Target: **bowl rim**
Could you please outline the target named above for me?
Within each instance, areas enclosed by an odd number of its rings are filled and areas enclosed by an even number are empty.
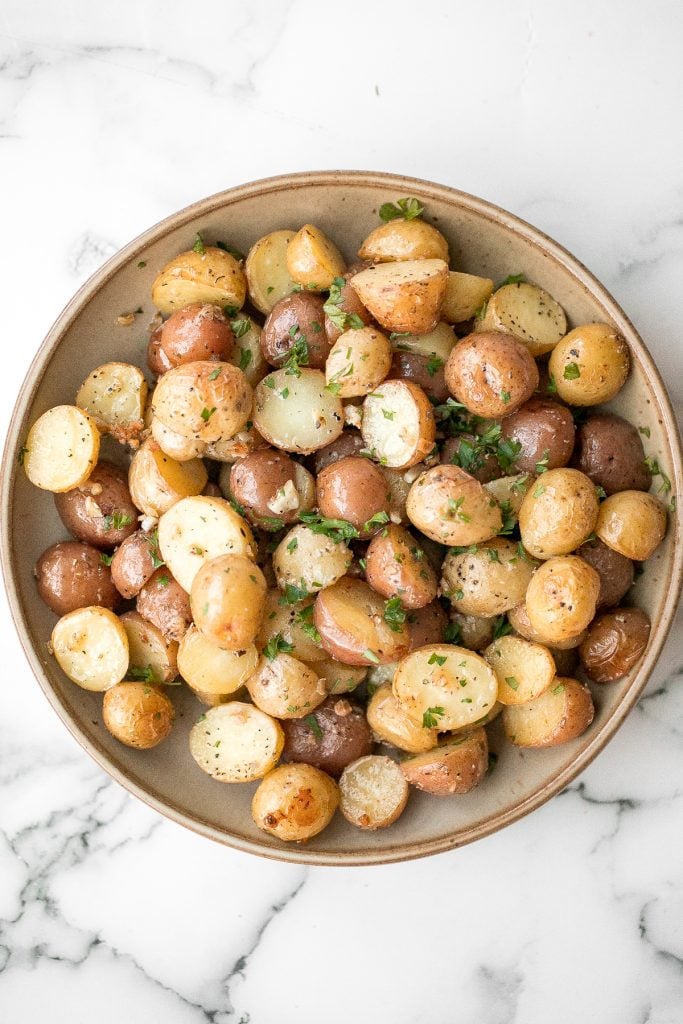
[[[124,771],[111,761],[106,751],[81,728],[51,685],[29,635],[26,618],[15,578],[15,557],[10,533],[11,511],[18,465],[15,455],[24,413],[32,402],[46,366],[74,319],[97,291],[150,244],[189,221],[247,197],[313,186],[379,186],[391,191],[414,194],[422,200],[437,199],[468,210],[511,231],[559,263],[603,307],[607,318],[615,322],[636,352],[658,402],[672,454],[672,495],[678,494],[683,476],[683,461],[677,420],[659,370],[632,322],[598,279],[562,245],[525,221],[490,202],[454,188],[418,178],[385,172],[354,170],[325,170],[280,174],[231,187],[193,203],[159,221],[122,247],[78,289],[54,322],[34,356],[15,402],[4,446],[0,506],[0,557],[10,611],[26,658],[46,698],[76,741],[111,778],[160,814],[198,834],[238,850],[281,862],[328,866],[363,866],[413,860],[463,846],[514,823],[559,793],[585,769],[615,734],[643,691],[673,622],[683,579],[683,548],[679,515],[671,516],[672,562],[660,619],[654,626],[647,651],[619,705],[562,772],[540,784],[526,799],[502,812],[496,812],[455,835],[372,850],[341,852],[318,851],[301,846],[272,847],[242,835],[229,833],[155,795],[130,772]]]

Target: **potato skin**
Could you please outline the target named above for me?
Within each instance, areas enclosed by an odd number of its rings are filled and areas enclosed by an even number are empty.
[[[537,563],[527,556],[522,555],[516,543],[504,538],[494,538],[472,550],[461,552],[454,550],[448,552],[442,566],[441,593],[449,599],[455,609],[465,615],[481,617],[492,617],[508,611],[523,599]]]
[[[652,482],[652,476],[645,461],[645,455],[641,438],[637,428],[615,414],[601,413],[589,417],[578,429],[574,465],[583,472],[597,485],[602,487],[607,495],[626,490],[637,490],[648,491]]]
[[[581,634],[594,617],[600,589],[600,579],[596,571],[576,554],[551,558],[538,569],[530,581],[526,596],[526,610],[531,627],[553,644]]]
[[[422,389],[431,401],[441,403],[445,402],[449,395],[445,380],[443,361],[436,357],[429,357],[421,353],[397,350],[393,355],[388,379],[400,379],[412,381]]]
[[[278,520],[282,523],[294,523],[298,518],[300,508],[275,512],[267,504],[274,501],[278,493],[288,482],[295,483],[295,463],[288,455],[273,448],[261,448],[238,460],[233,464],[230,474],[230,491],[235,500],[244,508],[247,518],[255,525],[268,528],[264,520]]]
[[[203,252],[191,250],[181,253],[169,262],[159,273],[152,286],[152,302],[162,314],[169,314],[192,303],[215,304],[221,307],[228,305],[240,309],[244,303],[246,295],[246,279],[239,262],[229,253],[216,247],[205,246]]]
[[[88,479],[80,487],[54,495],[56,509],[66,529],[77,539],[104,550],[110,549],[121,543],[137,529],[138,510],[132,502],[125,471],[109,462],[102,460],[97,465]]]
[[[539,463],[547,470],[568,466],[574,448],[575,436],[574,420],[568,408],[550,399],[533,397],[514,413],[504,418],[501,424],[501,437],[521,444],[521,450],[513,462],[517,472],[535,472]]]
[[[638,608],[625,607],[609,611],[596,618],[589,628],[587,636],[579,648],[579,653],[582,665],[589,678],[598,683],[609,683],[626,675],[641,658],[647,646],[650,632],[650,621],[645,612]]]
[[[112,581],[120,594],[127,599],[134,599],[162,562],[156,533],[148,533],[138,530],[125,539],[113,555],[111,566]]]
[[[362,707],[343,696],[330,696],[307,717],[286,720],[281,723],[285,733],[284,760],[290,762],[303,762],[324,771],[333,778],[338,778],[346,766],[360,757],[372,753],[374,746],[373,736]],[[310,721],[314,717],[318,728],[311,728]]]
[[[384,602],[366,582],[346,576],[333,585],[321,591],[317,596],[314,608],[314,623],[320,634],[322,645],[329,655],[344,664],[364,666],[391,663],[398,660],[408,651],[409,641],[408,629],[404,626],[394,630],[384,620]]]
[[[517,746],[536,748],[556,746],[578,737],[588,728],[594,718],[594,706],[589,689],[577,680],[564,677],[556,677],[551,687],[538,697],[524,704],[506,706],[502,712],[503,727],[508,740]]]
[[[621,389],[627,378],[631,366],[628,345],[615,329],[606,324],[591,323],[577,327],[564,336],[552,351],[548,365],[559,397],[571,405],[586,406],[601,404],[610,401]]]
[[[419,259],[374,265],[354,276],[350,283],[363,303],[381,326],[392,332],[408,332],[414,334],[425,334],[437,327],[445,296],[448,277],[448,265],[441,259]]]
[[[502,526],[502,514],[498,505],[477,480],[458,466],[441,465],[429,469],[414,482],[408,495],[406,506],[408,518],[422,532],[433,541],[450,546],[466,545],[485,541],[496,535]]]
[[[260,336],[260,344],[264,358],[271,366],[280,367],[286,360],[297,339],[304,338],[308,348],[308,362],[304,365],[323,370],[331,345],[329,339],[323,328],[325,317],[323,310],[323,299],[319,296],[306,291],[300,291],[286,296],[278,301],[267,317]]]
[[[189,596],[173,577],[165,565],[156,570],[137,595],[136,608],[140,615],[157,626],[167,640],[180,642],[192,621]]]
[[[371,587],[386,598],[400,597],[403,607],[413,609],[424,607],[436,598],[437,588],[437,579],[435,571],[428,561],[423,550],[415,539],[404,527],[390,524],[374,536],[366,552],[366,578]]]
[[[111,569],[102,560],[102,552],[91,545],[75,541],[59,542],[45,550],[38,560],[35,570],[36,583],[39,595],[48,607],[60,617],[79,608],[96,605],[114,610],[121,604],[121,598],[113,583]]]
[[[383,524],[364,530],[364,525],[379,513],[390,514],[390,494],[385,477],[380,468],[366,458],[351,456],[339,460],[328,466],[319,473],[317,480],[317,499],[320,512],[324,517],[347,520],[361,532],[361,537],[368,537],[383,528]]]
[[[365,326],[372,324],[372,317],[350,284],[350,279],[361,270],[366,269],[369,264],[357,263],[348,268],[343,276],[344,284],[340,286],[340,297],[338,302],[334,303],[340,311],[348,316],[357,315]],[[338,339],[342,331],[326,313],[324,325],[327,336],[331,346]]]
[[[211,304],[193,303],[173,313],[161,327],[160,338],[161,349],[172,367],[198,360],[226,360],[230,358],[235,344],[234,334],[220,307]]]
[[[147,349],[147,364],[152,373],[159,377],[172,368],[171,362],[161,346],[161,333],[163,325],[162,323],[151,334]]]
[[[407,616],[410,637],[409,652],[429,644],[436,644],[443,641],[448,622],[448,615],[437,599],[422,608],[411,609]]]
[[[339,804],[339,790],[337,784],[325,773],[308,764],[290,764],[279,766],[268,773],[259,784],[252,801],[252,817],[256,825],[282,841],[305,841],[320,833],[330,822]]]
[[[151,749],[163,741],[170,733],[175,715],[173,704],[160,688],[147,683],[137,682],[121,682],[106,691],[103,700],[103,720],[106,727],[113,736],[125,745],[138,749]]]
[[[593,532],[598,518],[599,504],[593,483],[584,474],[574,469],[565,467],[547,471],[541,475],[525,496],[519,511],[519,527],[524,547],[535,557],[543,559],[572,552]]]
[[[211,641],[230,650],[239,650],[248,647],[254,640],[259,630],[265,604],[267,585],[264,575],[251,559],[242,554],[225,554],[204,562],[198,570],[192,583],[190,594],[190,605],[194,621],[199,630]]]
[[[326,467],[346,457],[356,455],[365,447],[365,443],[359,432],[355,430],[346,430],[333,441],[316,451],[314,457],[314,471],[316,475],[320,474]]]
[[[446,383],[450,393],[472,413],[487,418],[497,419],[511,414],[531,398],[539,382],[539,372],[535,361],[525,346],[511,335],[494,332],[472,334],[458,342],[450,353],[444,370]]]
[[[159,380],[152,399],[153,416],[165,427],[183,437],[211,445],[231,437],[243,428],[249,418],[252,404],[252,389],[241,370],[230,363],[211,360],[197,360],[174,367]]]
[[[577,550],[577,554],[596,570],[600,578],[600,590],[597,606],[598,610],[612,607],[618,604],[633,584],[634,578],[634,565],[629,559],[607,546],[600,539],[596,539],[583,545]]]
[[[378,263],[404,260],[439,259],[447,263],[449,259],[448,243],[440,231],[432,225],[419,218],[408,220],[398,218],[381,225],[373,230],[367,237],[357,253],[360,259]]]
[[[481,781],[488,768],[488,745],[486,733],[483,728],[479,728],[437,746],[430,751],[404,760],[401,764],[401,769],[407,781],[422,791],[438,796],[445,796],[467,793]]]
[[[611,495],[601,504],[595,531],[597,535],[605,544],[631,560],[638,561],[645,561],[652,555],[665,536],[667,527],[667,513],[663,504],[651,494],[636,490],[628,490]]]

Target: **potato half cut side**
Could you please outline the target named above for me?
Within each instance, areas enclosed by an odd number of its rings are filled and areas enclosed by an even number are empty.
[[[378,264],[351,277],[350,284],[364,305],[381,325],[392,332],[425,333],[434,329],[438,323],[445,296],[449,268],[443,259],[422,259]]]
[[[311,224],[306,224],[295,234],[288,244],[286,252],[287,271],[294,280],[311,291],[317,292],[329,289],[335,279],[343,275],[346,267],[343,257],[332,241],[318,228]]]
[[[100,445],[100,434],[94,419],[76,406],[62,405],[50,409],[37,420],[31,428],[22,451],[24,469],[29,480],[37,487],[56,493],[62,493],[77,487],[86,481],[97,463]]]
[[[96,605],[72,611],[58,620],[52,632],[51,645],[56,660],[69,679],[84,689],[101,693],[125,678],[129,663],[129,643],[124,626],[114,613]]]
[[[486,732],[482,727],[461,736],[443,743],[428,752],[408,758],[402,762],[401,769],[408,782],[423,791],[438,796],[444,796],[467,793],[482,780],[488,768],[488,746]]]
[[[367,708],[367,720],[376,739],[380,742],[387,743],[405,752],[414,754],[423,753],[435,747],[438,741],[438,732],[436,728],[425,728],[422,724],[418,724],[406,714],[394,695],[390,681],[379,686],[369,701]]]
[[[359,828],[369,830],[387,827],[397,820],[405,808],[409,794],[409,786],[398,764],[389,757],[380,755],[368,755],[353,762],[344,769],[339,782],[340,794],[340,810],[347,821]]]
[[[390,380],[383,383],[364,399],[361,431],[369,456],[388,468],[406,469],[422,461],[433,449],[436,432],[436,426],[432,406],[423,390],[412,382],[403,380]]]
[[[229,253],[216,247],[202,246],[202,251],[189,250],[178,255],[165,266],[154,281],[152,288],[152,302],[162,314],[168,315],[188,305],[196,303],[217,305],[222,308],[227,306],[239,310],[244,303],[246,295],[246,279],[239,261]]]
[[[258,384],[254,393],[253,423],[257,431],[269,442],[282,450],[308,454],[330,443],[342,433],[344,422],[342,403],[338,396],[327,390],[324,374],[320,370],[302,368],[298,377],[281,370],[271,373]]]
[[[323,681],[318,677],[314,666],[310,667],[287,653],[278,653],[273,657],[262,656],[255,671],[246,681],[247,690],[254,704],[268,714],[282,720],[305,717],[327,698],[327,690]]]
[[[136,679],[154,683],[170,683],[179,675],[177,662],[178,646],[177,642],[166,639],[159,628],[135,611],[130,611],[123,614],[120,618],[127,635],[129,647],[129,665],[125,678],[132,680]]]
[[[229,695],[240,689],[255,669],[260,657],[254,644],[240,651],[225,650],[204,636],[195,625],[191,625],[181,641],[178,652],[178,668],[183,678],[194,691],[202,694]]]
[[[388,623],[384,617],[385,605],[383,599],[362,580],[346,576],[332,586],[320,591],[314,604],[314,622],[320,636],[323,647],[330,656],[346,664],[361,666],[375,665],[397,661],[408,650],[409,636],[406,626],[398,622]]]
[[[139,367],[123,362],[109,362],[98,367],[90,373],[81,386],[76,397],[76,404],[94,418],[100,431],[109,433],[122,443],[139,443],[140,434],[144,426],[144,416],[148,390],[147,383]]]
[[[442,312],[443,319],[450,323],[461,323],[470,319],[479,311],[492,294],[494,282],[490,279],[450,270],[448,278]]]
[[[502,718],[505,734],[510,742],[520,747],[546,747],[559,745],[579,736],[588,728],[594,718],[594,706],[589,689],[575,679],[556,677],[553,686],[538,697],[524,704],[504,707]]]
[[[539,696],[550,687],[555,676],[555,664],[551,653],[546,647],[515,636],[507,635],[498,638],[484,652],[484,657],[491,665],[498,680],[498,701],[506,705],[522,704]]]
[[[245,262],[245,269],[249,294],[252,303],[261,313],[268,314],[278,301],[293,291],[296,284],[289,274],[287,267],[287,250],[289,243],[297,232],[293,230],[284,229],[269,233],[258,240],[250,249]]]
[[[535,284],[524,282],[505,284],[489,298],[484,315],[475,325],[475,331],[498,331],[513,335],[526,346],[535,358],[551,351],[567,332],[567,323],[564,311],[551,295]]]
[[[200,768],[213,778],[226,783],[250,782],[261,778],[274,767],[280,756],[284,743],[284,734],[278,722],[252,705],[236,701],[208,709],[194,725],[190,733],[190,752]]]
[[[197,458],[180,462],[164,453],[156,443],[148,440],[136,451],[130,464],[128,478],[129,487],[134,504],[147,516],[155,518],[167,511],[177,502],[183,498],[200,494],[209,479],[203,462]]]
[[[204,563],[225,554],[238,554],[253,558],[255,549],[253,535],[248,524],[225,499],[198,495],[182,499],[161,516],[158,529],[159,547],[163,558],[175,578],[186,591],[190,592],[195,575]]]
[[[488,713],[497,700],[498,683],[495,674],[488,663],[477,654],[464,648],[447,644],[435,644],[422,647],[408,655],[399,663],[393,681],[393,691],[401,707],[409,717],[426,728],[435,728],[439,731],[446,731],[474,724]]]

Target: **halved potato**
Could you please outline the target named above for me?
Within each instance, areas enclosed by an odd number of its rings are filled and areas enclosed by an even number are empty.
[[[101,692],[113,686],[124,678],[129,665],[129,645],[125,627],[114,613],[104,607],[90,606],[73,611],[60,618],[54,627],[51,638],[51,648],[58,663],[69,679],[86,690]]]
[[[434,329],[438,323],[445,296],[448,273],[447,263],[441,259],[421,259],[379,264],[359,272],[350,279],[350,284],[365,306],[382,326],[393,332],[425,333]]]
[[[409,520],[430,539],[448,546],[466,546],[482,542],[494,537],[501,530],[503,522],[501,510],[494,498],[486,491],[481,483],[461,468],[454,465],[438,465],[426,471],[414,482],[408,495],[406,509]]]
[[[394,662],[407,651],[409,642],[408,631],[406,625],[396,621],[387,622],[385,618],[385,604],[382,598],[363,581],[346,576],[333,585],[321,591],[316,599],[314,610],[314,621],[324,649],[334,658],[346,664],[366,666]]]
[[[267,595],[261,628],[256,640],[257,647],[260,651],[273,639],[279,637],[293,648],[288,652],[299,660],[311,664],[324,664],[327,660],[327,655],[315,638],[316,632],[313,623],[313,598],[297,601],[291,604],[283,601],[281,590],[270,590]]]
[[[239,368],[244,374],[249,384],[253,387],[266,375],[270,368],[263,355],[260,343],[261,327],[253,318],[241,312],[239,317],[230,321],[235,339],[235,346],[233,352],[228,361]]]
[[[319,229],[311,224],[306,224],[297,232],[289,242],[286,252],[287,270],[292,279],[311,291],[318,292],[329,289],[335,278],[343,276],[346,267],[343,257],[332,241]]]
[[[200,494],[209,479],[206,469],[200,458],[179,462],[165,454],[154,441],[147,440],[135,453],[129,467],[128,484],[133,502],[146,516],[157,517],[166,512],[181,499]]]
[[[129,666],[125,676],[129,679],[141,679],[155,683],[170,683],[178,676],[178,642],[167,640],[159,628],[144,618],[137,611],[129,611],[120,616],[120,620],[126,632],[129,648]]]
[[[178,433],[168,427],[152,414],[150,427],[151,431],[151,436],[163,453],[178,462],[185,462],[202,458],[206,452],[206,443],[201,440]]]
[[[442,572],[441,592],[449,598],[454,609],[465,615],[488,617],[503,614],[523,600],[534,570],[538,563],[521,551],[517,543],[503,538],[493,538],[473,549],[449,551],[443,563]]]
[[[240,263],[229,253],[213,246],[204,246],[202,252],[191,250],[181,253],[165,266],[154,281],[151,294],[153,303],[162,314],[170,314],[177,310],[194,303],[209,304],[240,310],[246,298],[246,279]]]
[[[560,640],[551,640],[532,626],[530,622],[525,601],[521,603],[507,613],[508,620],[514,631],[526,639],[553,648],[553,651],[572,651],[581,644],[586,635],[586,630],[574,635],[569,635]]]
[[[391,681],[379,686],[371,698],[367,707],[367,720],[378,742],[387,743],[405,752],[416,754],[430,750],[438,743],[438,730],[434,728],[426,728],[416,723],[407,715],[398,702],[392,690]]]
[[[285,229],[272,232],[259,239],[251,248],[246,258],[245,269],[249,294],[252,303],[261,313],[268,314],[279,300],[292,292],[295,287],[295,281],[290,277],[287,267],[287,247],[296,233],[294,230]]]
[[[64,405],[51,408],[40,417],[31,428],[22,451],[24,469],[29,480],[37,487],[55,493],[62,493],[78,487],[87,480],[97,463],[100,446],[100,434],[94,418],[75,406]]]
[[[389,373],[392,359],[390,342],[381,332],[370,326],[360,328],[344,331],[332,346],[325,365],[326,387],[335,394],[343,398],[365,396],[379,386]]]
[[[505,635],[494,641],[483,653],[484,658],[491,664],[498,680],[498,702],[507,705],[522,704],[537,697],[550,686],[555,676],[556,670],[554,660],[549,650],[543,646],[512,635]]]
[[[153,416],[171,430],[186,437],[212,445],[232,437],[245,426],[250,416],[252,405],[252,389],[242,371],[230,363],[207,360],[198,360],[173,367],[159,379],[153,395]]]
[[[443,742],[430,751],[404,760],[401,765],[401,769],[408,782],[417,788],[432,795],[443,796],[467,793],[477,785],[484,777],[488,768],[488,746],[486,732],[482,727],[463,735]]]
[[[409,334],[403,333],[392,338],[391,342],[394,350],[411,352],[420,355],[441,359],[444,364],[457,340],[452,327],[444,321],[440,321],[433,330],[423,334]]]
[[[258,649],[252,644],[243,649],[235,651],[222,648],[201,633],[195,625],[191,625],[180,642],[177,658],[179,672],[191,688],[200,694],[229,695],[239,690],[256,668],[259,657]]]
[[[433,449],[436,433],[436,426],[432,406],[423,390],[411,381],[401,380],[387,380],[367,396],[363,403],[361,433],[370,457],[390,468],[406,469],[422,461]]]
[[[431,644],[423,647],[406,656],[398,665],[393,681],[393,691],[403,711],[418,724],[441,731],[446,731],[477,723],[493,706],[497,700],[498,682],[489,664],[477,654],[464,648],[447,644]]]
[[[513,335],[526,346],[535,358],[551,351],[567,332],[567,323],[564,311],[551,295],[535,284],[523,282],[505,284],[489,298],[484,315],[475,325],[475,331],[498,331]]]
[[[305,841],[322,831],[331,822],[339,803],[339,790],[335,781],[323,771],[304,763],[281,765],[265,777],[257,789],[252,802],[252,817],[257,827],[283,841]]]
[[[322,680],[329,695],[339,695],[352,692],[365,680],[368,671],[363,667],[345,665],[331,658],[325,656],[325,660],[312,662],[311,666],[318,677]]]
[[[200,768],[213,778],[226,783],[250,782],[261,778],[275,766],[281,754],[284,744],[284,733],[278,722],[251,704],[233,701],[207,710],[194,725],[190,733],[190,753]]]
[[[574,679],[555,676],[554,684],[540,696],[524,704],[505,707],[502,718],[505,734],[510,742],[520,747],[544,747],[555,746],[580,736],[592,722],[594,715],[594,706],[590,692],[586,686]]]
[[[322,534],[316,533],[308,526],[301,524],[296,526],[286,534],[273,553],[272,562],[278,585],[283,591],[293,587],[305,592],[302,596],[319,591],[334,584],[344,576],[352,562],[352,554],[345,542],[337,542]]]
[[[532,473],[523,473],[498,478],[484,484],[485,489],[491,494],[500,505],[506,504],[506,508],[509,516],[517,517],[525,496],[531,488],[536,478]]]
[[[480,310],[482,306],[490,297],[493,291],[494,282],[490,279],[460,272],[450,271],[448,277],[445,297],[442,310],[442,316],[448,323],[459,323],[469,320]]]
[[[137,447],[144,424],[144,418],[148,389],[147,383],[139,367],[123,362],[109,362],[98,367],[90,373],[81,386],[76,397],[76,404],[92,416],[100,430],[110,434],[122,443],[132,443]]]
[[[254,704],[263,711],[281,720],[305,717],[327,698],[327,690],[325,684],[317,675],[314,667],[310,667],[287,653],[276,653],[274,657],[265,656],[261,657],[255,671],[246,681],[246,686]]]
[[[344,769],[339,782],[340,796],[340,810],[347,821],[361,829],[372,830],[389,826],[399,818],[408,802],[409,786],[398,764],[389,757],[381,755],[367,755],[353,762]]]
[[[269,442],[282,450],[308,454],[328,444],[341,434],[344,426],[342,403],[338,397],[327,389],[324,375],[320,370],[301,368],[298,376],[288,373],[286,369],[277,370],[267,376],[257,385],[254,395],[253,423],[259,433]]]
[[[418,218],[407,220],[403,218],[397,218],[379,226],[370,233],[362,244],[358,252],[359,259],[375,263],[398,261],[430,259],[439,259],[448,263],[449,259],[448,243],[442,233],[432,225]]]
[[[253,558],[255,553],[254,538],[248,523],[233,509],[229,502],[221,498],[197,495],[179,500],[160,517],[158,530],[159,548],[163,558],[176,580],[189,593],[195,576],[205,562],[224,554],[239,554]]]

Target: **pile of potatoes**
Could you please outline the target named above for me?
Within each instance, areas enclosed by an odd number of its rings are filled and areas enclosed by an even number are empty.
[[[196,243],[160,270],[151,291],[158,315],[146,348],[148,375],[137,365],[112,361],[91,371],[71,404],[50,409],[34,423],[19,456],[30,481],[53,494],[57,510],[71,538],[46,550],[35,567],[39,594],[57,616],[50,647],[66,676],[85,689],[103,693],[103,722],[117,740],[143,750],[166,739],[175,719],[169,687],[183,681],[206,707],[190,733],[190,752],[198,767],[222,783],[257,783],[252,808],[255,825],[282,841],[305,841],[326,827],[337,811],[361,830],[389,826],[404,811],[411,786],[438,796],[466,793],[482,781],[489,767],[488,724],[518,747],[550,747],[579,737],[594,719],[591,687],[621,678],[636,665],[648,644],[649,618],[625,601],[637,570],[666,535],[668,478],[642,447],[648,432],[601,408],[621,390],[630,371],[628,345],[608,323],[569,327],[562,306],[542,288],[517,274],[496,288],[492,280],[449,269],[449,243],[413,198],[381,207],[382,223],[366,238],[350,267],[332,240],[314,225],[275,231],[256,241],[244,261],[222,244]],[[102,434],[119,442],[117,462],[99,458]]]

